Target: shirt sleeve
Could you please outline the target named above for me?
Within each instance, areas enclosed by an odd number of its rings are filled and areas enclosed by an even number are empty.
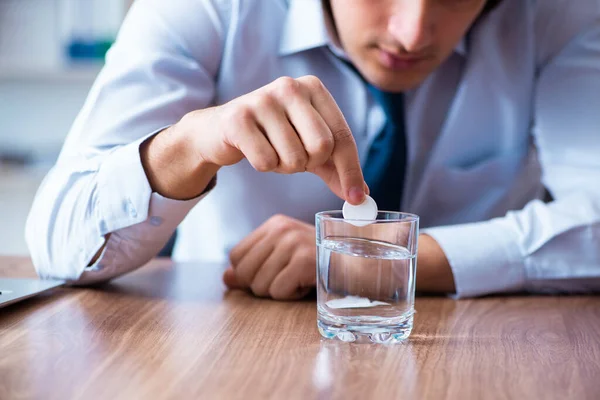
[[[524,209],[510,212],[504,217],[483,222],[428,229],[423,231],[432,236],[443,248],[453,271],[458,298],[502,292],[523,291],[550,293],[580,293],[600,291],[600,156],[600,40],[600,4],[594,0],[588,2],[587,18],[593,13],[592,23],[581,26],[567,38],[554,36],[548,32],[560,32],[561,23],[552,23],[552,30],[540,23],[540,32],[546,32],[545,39],[539,42],[543,50],[534,100],[534,121],[533,132],[543,173],[543,183],[555,200],[547,204],[537,200],[530,202]],[[553,11],[558,19],[563,11]],[[569,19],[579,23],[581,19]],[[557,49],[556,43],[563,43]],[[568,9],[576,9],[569,4]]]
[[[175,123],[190,111],[207,107],[213,100],[225,33],[223,11],[212,7],[225,2],[202,2],[191,0],[138,0],[133,5],[122,27],[116,42],[107,55],[106,62],[70,132],[56,164],[45,178],[36,195],[26,226],[26,238],[35,267],[41,277],[50,277],[82,282],[93,282],[109,279],[140,266],[157,254],[187,213],[200,199],[177,201],[165,198],[152,192],[140,160],[139,146],[146,138]],[[99,260],[89,268],[88,264],[107,241]]]

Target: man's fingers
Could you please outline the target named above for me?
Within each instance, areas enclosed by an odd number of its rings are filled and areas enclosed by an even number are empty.
[[[329,128],[322,117],[312,105],[310,102],[300,98],[299,100],[286,103],[286,110],[289,120],[296,129],[301,141],[308,156],[308,161],[306,165],[306,170],[312,169],[323,164],[330,159],[335,145],[335,140]]]
[[[229,140],[244,156],[255,169],[260,172],[267,172],[275,170],[279,164],[279,157],[269,141],[260,130],[254,120],[254,116],[250,117],[238,116],[239,121],[235,128],[236,132],[229,135]]]
[[[354,205],[358,205],[364,201],[365,195],[364,184],[365,184],[360,164],[355,142],[351,134],[339,131],[333,133],[335,140],[335,147],[331,157],[335,166],[345,196],[345,200]]]
[[[333,136],[335,143],[331,158],[335,166],[342,189],[343,196],[341,197],[352,204],[360,204],[364,199],[365,194],[364,187],[364,180],[355,142],[349,127],[334,99],[319,79],[313,76],[306,76],[298,79],[298,80],[308,87],[311,94],[311,102],[316,110],[323,118]]]
[[[332,160],[330,160],[324,164],[309,171],[315,174],[321,178],[327,185],[334,194],[343,199],[344,197],[343,187],[342,186],[339,177],[338,172]],[[370,190],[366,182],[363,182],[363,190],[366,195],[370,194]]]
[[[244,288],[237,279],[235,272],[232,267],[230,267],[224,272],[223,277],[223,281],[226,286],[230,289],[242,289]]]
[[[294,251],[294,247],[298,244],[295,236],[289,234],[281,239],[275,248],[261,265],[255,275],[250,285],[250,288],[255,295],[261,297],[267,297],[270,295],[269,290],[273,281],[278,274],[289,262]]]
[[[289,262],[275,278],[271,284],[269,291],[270,295],[275,299],[282,300],[292,300],[304,297],[316,283],[315,261],[314,254],[308,252],[304,253],[296,253]]]
[[[268,234],[270,230],[269,221],[271,220],[268,220],[240,241],[230,252],[229,257],[232,267],[236,267],[252,248]],[[276,216],[271,218],[278,218]]]
[[[230,253],[229,257],[238,282],[246,287],[250,287],[257,273],[261,267],[274,250],[282,245],[281,238],[289,236],[289,234],[297,229],[297,222],[290,218],[282,215],[275,215],[265,222],[254,231],[244,238]],[[298,244],[294,242],[288,252],[293,252],[293,245]]]
[[[238,263],[232,266],[235,272],[238,282],[246,287],[251,287],[258,272],[274,250],[277,244],[269,235],[260,240],[245,253]]]
[[[332,160],[330,160],[324,164],[317,167],[309,171],[320,177],[323,181],[330,189],[334,194],[343,199],[345,198],[343,188],[339,179],[339,176],[335,167]]]
[[[250,94],[252,101],[236,102],[236,112],[232,114],[231,131],[228,135],[228,143],[237,148],[248,160],[255,169],[261,172],[274,171],[284,173],[301,172],[318,168],[331,159],[337,178],[329,177],[326,181],[337,195],[352,204],[359,204],[364,200],[365,186],[355,141],[349,128],[334,99],[318,78],[310,75],[296,79],[286,77],[278,79],[271,84]],[[329,167],[321,175],[326,175],[331,172]]]
[[[283,105],[270,94],[264,93],[257,99],[256,110],[257,121],[271,145],[275,149],[280,163],[274,171],[280,173],[290,173],[305,172],[308,160],[308,156],[304,146],[295,128],[289,120]]]

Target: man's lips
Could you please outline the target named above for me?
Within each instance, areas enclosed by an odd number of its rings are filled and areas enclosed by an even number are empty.
[[[381,64],[390,69],[398,70],[414,68],[427,59],[428,58],[424,56],[412,55],[399,55],[385,50],[379,47],[377,50],[379,60]]]

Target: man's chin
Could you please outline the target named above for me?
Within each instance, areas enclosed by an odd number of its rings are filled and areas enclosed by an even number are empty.
[[[391,76],[381,75],[377,76],[372,79],[367,79],[372,84],[381,90],[392,93],[404,92],[412,89],[416,87],[424,81],[428,75],[423,73],[417,74],[405,73],[400,76],[398,72]]]
[[[402,92],[413,89],[422,83],[430,74],[431,70],[422,66],[419,68],[410,68],[403,70],[393,70],[393,71],[378,64],[371,64],[368,69],[364,71],[364,75],[365,79],[378,88],[384,91],[393,93],[398,92]]]

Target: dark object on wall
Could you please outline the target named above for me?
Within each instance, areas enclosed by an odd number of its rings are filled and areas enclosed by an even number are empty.
[[[0,150],[0,165],[19,166],[24,166],[32,163],[33,157],[31,153],[29,152],[10,151],[6,151]]]

